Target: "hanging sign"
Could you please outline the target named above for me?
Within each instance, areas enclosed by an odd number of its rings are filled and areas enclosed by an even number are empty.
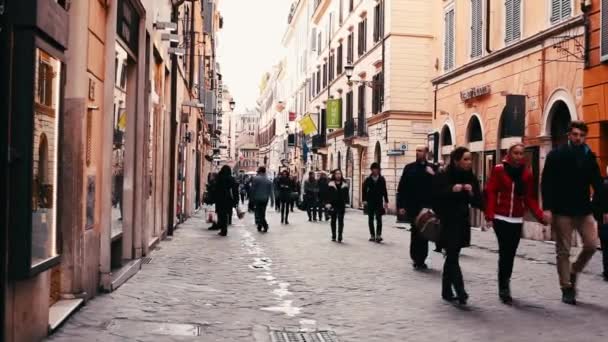
[[[299,122],[301,128],[304,134],[307,135],[311,134],[317,131],[317,128],[314,122],[309,114],[303,117]]]
[[[329,129],[338,129],[342,127],[342,103],[341,99],[330,99],[327,101],[326,118],[326,127]]]

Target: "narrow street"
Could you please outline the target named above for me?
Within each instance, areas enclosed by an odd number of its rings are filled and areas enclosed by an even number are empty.
[[[360,211],[347,211],[344,244],[330,242],[329,223],[308,223],[305,213],[295,210],[289,226],[279,225],[279,214],[269,209],[270,231],[266,234],[257,233],[250,213],[241,221],[235,219],[226,239],[207,230],[202,211],[181,226],[171,240],[161,242],[141,271],[115,292],[92,299],[51,337],[49,341],[245,341],[262,342],[283,340],[271,338],[271,330],[304,331],[332,331],[335,335],[326,334],[325,341],[597,341],[606,341],[608,309],[605,299],[606,284],[598,276],[600,268],[597,255],[580,282],[580,305],[572,307],[561,303],[551,244],[523,240],[516,263],[513,284],[515,304],[512,308],[502,305],[497,298],[495,278],[497,257],[493,232],[474,232],[474,247],[464,250],[462,261],[465,278],[471,298],[469,306],[462,309],[440,300],[441,255],[431,251],[430,271],[422,273],[412,270],[409,259],[409,231],[395,227],[393,215],[385,217],[385,244],[369,243],[366,218]]]

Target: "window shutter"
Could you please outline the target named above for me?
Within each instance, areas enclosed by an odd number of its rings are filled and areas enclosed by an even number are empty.
[[[445,35],[444,48],[445,52],[444,61],[444,70],[451,70],[454,66],[454,10],[452,9],[445,13]]]
[[[311,51],[316,51],[317,46],[316,39],[317,37],[316,28],[312,28],[311,39]]]
[[[600,46],[601,54],[600,61],[604,62],[608,61],[608,0],[601,0],[601,32],[600,30],[601,39]]]
[[[572,12],[572,6],[571,1],[573,0],[562,0],[561,7],[561,19],[564,19],[571,16]]]
[[[513,0],[506,0],[505,3],[505,42],[509,42],[513,40]]]
[[[562,0],[551,0],[551,15],[550,19],[551,23],[555,23],[559,21],[561,18],[561,14]]]
[[[521,37],[521,10],[522,0],[512,0],[513,4],[513,14],[512,35],[512,39],[515,40],[519,40]]]
[[[365,117],[365,95],[366,86],[364,85],[360,85],[359,88],[359,94],[358,92],[359,101],[358,116],[361,117]]]
[[[482,16],[482,0],[471,0],[471,13],[472,17],[471,24],[472,22],[471,33],[471,57],[475,58],[481,56],[482,52],[483,27]]]

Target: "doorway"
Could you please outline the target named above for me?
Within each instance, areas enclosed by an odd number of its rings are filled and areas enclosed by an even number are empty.
[[[568,107],[565,102],[560,100],[555,102],[550,111],[549,116],[549,130],[551,137],[551,143],[553,149],[567,142],[567,137],[568,127],[571,121],[571,115]]]

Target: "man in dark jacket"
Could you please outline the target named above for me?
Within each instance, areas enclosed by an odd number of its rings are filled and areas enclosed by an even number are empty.
[[[325,204],[328,200],[329,192],[329,180],[327,176],[324,172],[321,172],[319,178],[318,182],[319,194],[319,205],[318,209],[319,221],[323,221],[323,214],[327,222],[329,219],[329,211],[325,208]]]
[[[232,210],[238,206],[239,197],[238,188],[238,184],[235,180],[232,175],[231,169],[228,165],[224,165],[219,172],[213,196],[218,218],[218,226],[221,230],[219,234],[221,236],[226,236],[230,218],[232,215]]]
[[[363,190],[362,195],[363,203],[367,210],[370,235],[369,241],[382,242],[382,217],[385,213],[388,203],[388,196],[385,178],[380,173],[380,165],[374,161],[371,166],[371,170],[372,174],[366,178],[363,184]],[[374,226],[374,217],[376,221],[376,229]]]
[[[603,215],[607,212],[601,206],[600,200],[597,191],[594,195],[594,212],[595,218],[598,223],[598,231],[599,235],[602,254],[603,274],[604,280],[608,282],[608,222],[603,221]],[[604,194],[608,194],[608,177],[605,177],[603,180]],[[608,167],[606,171],[608,172]]]
[[[252,182],[251,191],[250,202],[255,202],[255,220],[258,231],[267,232],[269,227],[266,218],[266,210],[268,202],[272,195],[273,189],[273,184],[266,176],[266,167],[260,167],[257,176],[254,177]]]
[[[310,171],[308,179],[304,183],[304,201],[309,221],[317,221],[317,211],[319,192],[318,183],[315,177],[314,172]],[[321,215],[321,213],[318,214]]]
[[[606,209],[606,198],[603,187],[601,175],[596,157],[585,142],[588,131],[587,125],[581,121],[574,121],[570,123],[568,134],[568,143],[550,152],[546,160],[542,177],[542,190],[543,206],[547,217],[551,218],[551,227],[556,241],[557,263],[560,285],[562,289],[562,302],[572,305],[576,305],[576,290],[577,276],[584,268],[592,257],[596,250],[598,242],[597,224],[593,218],[590,187],[597,193],[599,206],[604,209],[601,224],[608,221],[608,215]],[[583,248],[574,265],[569,261],[573,232],[576,228],[583,240]]]
[[[410,255],[413,261],[414,270],[423,270],[428,268],[425,262],[428,255],[428,241],[420,235],[415,225],[416,218],[423,208],[432,208],[432,196],[431,192],[433,179],[436,170],[432,164],[427,161],[428,147],[419,145],[416,149],[416,161],[407,165],[404,170],[398,186],[397,205],[401,215],[407,215],[411,225]]]
[[[278,185],[280,174],[279,175],[275,173],[275,176],[273,182],[273,187],[275,203],[275,210],[278,212],[280,212],[280,204],[281,202],[279,194],[280,194],[279,183]]]

